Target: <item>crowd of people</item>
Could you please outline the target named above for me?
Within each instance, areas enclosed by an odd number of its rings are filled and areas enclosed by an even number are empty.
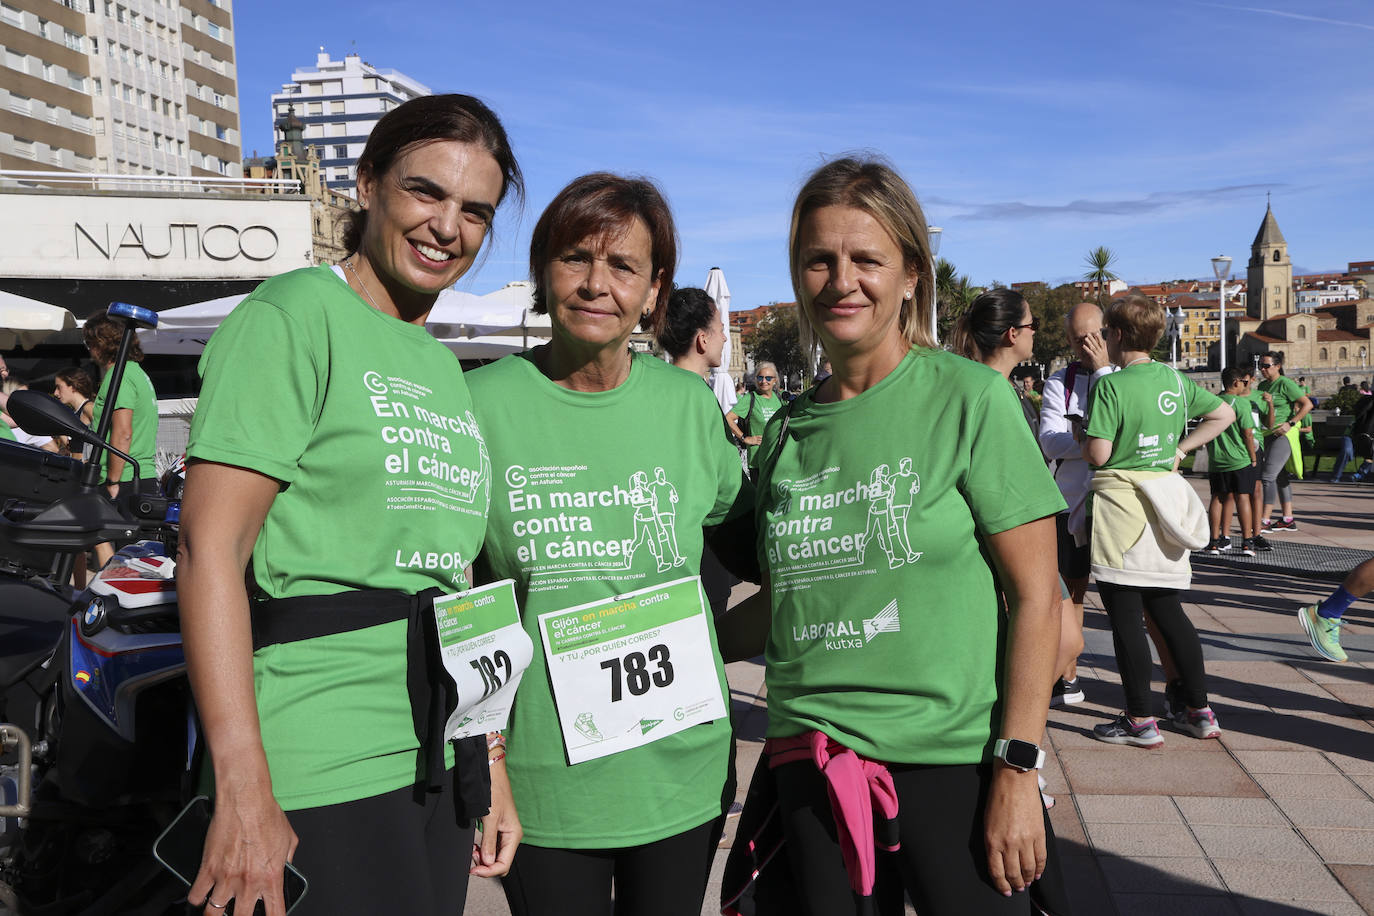
[[[551,319],[551,341],[468,373],[423,327],[435,299],[473,266],[506,200],[523,197],[523,176],[498,115],[469,95],[435,95],[407,102],[381,118],[358,162],[358,202],[341,262],[268,279],[231,314],[207,345],[188,453],[177,575],[187,666],[206,740],[215,811],[189,902],[211,914],[262,900],[267,916],[283,916],[282,865],[291,861],[310,881],[296,914],[461,912],[469,875],[500,877],[513,914],[697,915],[735,785],[726,662],[763,656],[768,694],[768,736],[751,791],[785,842],[784,883],[749,882],[725,903],[757,913],[900,913],[908,896],[921,914],[1070,912],[1039,774],[1048,708],[1085,699],[1077,674],[1087,583],[1094,578],[1111,624],[1126,709],[1092,733],[1105,743],[1158,748],[1163,724],[1199,740],[1219,736],[1197,633],[1181,608],[1192,550],[1219,550],[1238,509],[1243,550],[1264,549],[1263,531],[1295,527],[1286,464],[1311,402],[1267,353],[1256,396],[1244,371],[1228,370],[1220,397],[1149,356],[1165,330],[1163,308],[1141,295],[1074,307],[1064,325],[1075,359],[1036,390],[1013,373],[1030,358],[1039,322],[1014,290],[984,292],[961,319],[953,353],[932,339],[933,262],[925,215],[906,181],[879,158],[834,158],[811,173],[794,202],[787,245],[804,352],[826,359],[811,388],[784,402],[775,365],[758,365],[755,389],[724,413],[705,380],[720,363],[724,334],[717,305],[702,290],[674,287],[679,239],[667,198],[652,181],[599,172],[575,178],[541,212],[528,252],[535,309]],[[510,587],[519,621],[480,645],[480,691],[447,669],[435,597]],[[95,421],[111,409],[113,443],[139,460],[151,455],[152,389],[134,357],[115,405],[80,372],[59,379],[60,398]],[[1366,563],[1333,596],[1299,614],[1317,650],[1338,661],[1340,616],[1374,581]],[[473,735],[452,726],[504,683],[520,685],[505,727]],[[1207,445],[1212,464],[1211,515],[1177,472],[1187,454]],[[99,315],[85,325],[91,355],[108,370],[119,324]],[[727,574],[762,586],[728,612],[710,581]],[[1162,721],[1153,714],[1149,633],[1169,674]],[[112,498],[132,484],[128,463],[108,455],[105,480]],[[636,328],[654,332],[673,364],[629,348]],[[499,603],[471,602],[472,622]]]

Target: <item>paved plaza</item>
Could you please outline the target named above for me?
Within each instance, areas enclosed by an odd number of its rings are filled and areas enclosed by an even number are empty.
[[[1358,601],[1347,614],[1342,640],[1351,660],[1340,666],[1315,657],[1295,617],[1297,606],[1324,598],[1339,580],[1317,568],[1333,551],[1285,549],[1285,544],[1374,552],[1374,486],[1306,481],[1294,486],[1300,531],[1273,535],[1277,557],[1293,556],[1318,573],[1280,572],[1274,554],[1249,564],[1242,558],[1197,559],[1185,608],[1199,631],[1206,656],[1211,698],[1224,734],[1220,741],[1202,741],[1168,730],[1162,751],[1109,746],[1090,738],[1091,727],[1114,716],[1124,705],[1108,624],[1094,588],[1089,590],[1080,678],[1088,697],[1084,704],[1051,710],[1047,733],[1046,790],[1058,800],[1051,813],[1077,916],[1273,916],[1374,914],[1374,601]],[[747,661],[728,668],[737,732],[741,801],[761,748],[766,715],[762,665]],[[494,881],[473,881],[467,913],[477,916],[509,913]],[[730,820],[703,914],[718,913],[719,877],[736,820]],[[1191,481],[1206,500],[1206,481],[1196,476]],[[1156,668],[1156,701],[1162,705],[1162,681]]]

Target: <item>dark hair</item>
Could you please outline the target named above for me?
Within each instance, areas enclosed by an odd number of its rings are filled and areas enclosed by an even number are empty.
[[[1009,329],[1020,325],[1027,309],[1026,301],[1020,293],[1008,288],[996,288],[978,295],[958,321],[953,340],[953,350],[970,359],[981,361],[999,348],[1003,334]]]
[[[671,210],[662,193],[651,180],[641,177],[626,177],[599,171],[579,177],[563,188],[542,213],[532,233],[530,248],[530,274],[535,286],[532,310],[541,314],[547,313],[545,269],[555,256],[587,238],[600,238],[626,230],[637,217],[644,222],[651,240],[651,276],[659,279],[658,295],[652,311],[641,324],[641,328],[659,329],[667,309],[677,263],[678,237]]]
[[[55,379],[62,382],[87,399],[93,399],[96,394],[96,388],[91,377],[83,368],[67,368],[59,371],[55,375]]]
[[[357,163],[357,174],[380,178],[386,174],[396,158],[413,147],[435,141],[450,140],[479,145],[492,155],[503,175],[502,188],[497,203],[503,201],[508,191],[514,189],[517,197],[522,200],[524,195],[523,177],[504,128],[496,114],[481,101],[471,96],[459,94],[443,94],[418,97],[402,104],[384,115],[372,129]],[[359,250],[367,217],[365,209],[347,214],[342,241],[347,251],[353,253]]]
[[[900,303],[899,326],[906,341],[912,346],[933,347],[935,343],[930,331],[934,281],[934,260],[930,250],[928,229],[925,216],[912,190],[894,167],[875,155],[842,157],[822,165],[807,180],[794,203],[789,234],[790,273],[797,302],[801,302],[800,226],[812,212],[828,206],[850,207],[868,214],[888,232],[901,251],[905,268],[917,274],[914,295]],[[818,348],[806,308],[798,308],[798,323],[804,359],[809,360]]]
[[[1224,369],[1221,374],[1221,381],[1224,389],[1229,389],[1235,382],[1244,377],[1244,371],[1234,366],[1229,366]]]
[[[1162,337],[1166,322],[1166,315],[1163,307],[1152,299],[1139,293],[1131,293],[1111,301],[1105,313],[1105,325],[1118,331],[1120,335],[1120,348],[1124,351],[1151,351]]]
[[[99,365],[103,368],[115,361],[126,324],[124,320],[110,317],[106,310],[102,309],[87,318],[83,330],[83,341]],[[144,355],[139,341],[136,335],[131,342],[129,353],[129,359],[135,362],[142,362]]]
[[[1270,350],[1260,355],[1269,358],[1277,365],[1282,366],[1284,362],[1284,356],[1282,352]]]
[[[707,329],[718,314],[718,305],[703,289],[689,287],[675,290],[671,293],[665,315],[656,336],[658,342],[669,355],[675,359],[684,355],[691,347],[697,334]]]

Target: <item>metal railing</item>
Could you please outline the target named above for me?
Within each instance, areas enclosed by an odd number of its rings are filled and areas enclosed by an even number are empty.
[[[107,191],[231,192],[289,196],[303,196],[300,181],[291,179],[263,179],[214,177],[120,174],[44,171],[0,170],[0,187],[57,187],[68,189]]]

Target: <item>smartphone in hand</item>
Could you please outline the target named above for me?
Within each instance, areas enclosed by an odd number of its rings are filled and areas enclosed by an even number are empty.
[[[204,796],[196,796],[158,838],[153,845],[153,856],[166,868],[190,888],[200,869],[205,843],[213,812],[210,800]],[[283,875],[283,887],[286,910],[288,914],[304,896],[309,885],[305,878],[291,863],[286,863]],[[259,900],[254,910],[254,916],[264,916],[265,909]],[[226,916],[232,916],[235,904],[231,901],[223,911]]]

